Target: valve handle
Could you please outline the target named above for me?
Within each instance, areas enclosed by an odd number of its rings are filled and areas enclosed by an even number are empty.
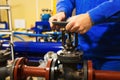
[[[65,26],[69,23],[65,21],[53,21],[52,23],[55,25],[59,26],[63,28],[65,28]]]

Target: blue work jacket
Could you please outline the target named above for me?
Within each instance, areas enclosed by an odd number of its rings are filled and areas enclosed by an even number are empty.
[[[62,12],[62,11],[66,13],[67,18],[71,17],[73,9],[76,8],[76,15],[88,12],[90,16],[92,21],[93,21],[94,25],[88,32],[82,35],[79,35],[79,44],[78,48],[84,51],[84,56],[88,57],[89,58],[95,58],[93,57],[99,58],[112,59],[116,59],[120,60],[120,0],[59,0],[57,4],[57,12]]]

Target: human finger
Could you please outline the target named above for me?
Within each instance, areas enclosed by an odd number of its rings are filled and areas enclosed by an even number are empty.
[[[74,26],[68,31],[72,32],[76,32],[78,30],[79,26]]]
[[[88,31],[84,28],[76,30],[77,33],[83,34],[87,32]]]
[[[68,22],[68,23],[65,28],[67,31],[70,31],[73,26],[74,26],[74,22]]]
[[[80,34],[84,34],[88,31],[85,29],[81,31],[80,30]]]

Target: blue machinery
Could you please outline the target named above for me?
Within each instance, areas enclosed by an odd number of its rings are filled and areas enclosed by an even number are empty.
[[[23,41],[18,41],[13,43],[15,57],[22,57],[20,56],[26,57],[32,60],[38,60],[44,57],[42,56],[47,53],[49,51],[51,51],[56,52],[62,48],[61,42],[60,41],[61,33],[57,32],[52,33],[48,34],[43,34],[41,33],[45,31],[49,31],[51,30],[50,27],[49,22],[45,21],[40,21],[39,23],[39,21],[35,23],[35,27],[31,29],[35,31],[35,34],[29,33],[18,32],[14,32],[14,36],[22,40]],[[30,41],[29,42],[24,40],[22,37],[18,36],[19,35],[25,35],[33,37],[36,37],[36,42]],[[51,38],[50,37],[53,39],[57,40],[57,42],[48,42],[47,38]],[[44,38],[44,42],[40,42],[39,39],[40,37]],[[8,43],[3,43],[6,44],[10,44]],[[1,37],[3,36],[2,34]]]
[[[36,60],[43,59],[43,56],[49,51],[51,51],[56,52],[62,48],[62,46],[60,42],[14,42],[14,48],[15,56],[19,57],[23,56],[29,58],[31,60]]]
[[[114,71],[97,70],[93,69],[92,65],[92,61],[88,60],[83,60],[83,51],[77,50],[78,42],[78,34],[74,32],[74,38],[72,37],[73,33],[71,33],[67,31],[64,29],[62,29],[62,43],[63,49],[62,49],[57,52],[57,57],[52,59],[48,59],[44,66],[40,66],[36,67],[37,66],[32,66],[28,65],[29,61],[25,58],[17,58],[14,62],[12,66],[12,70],[11,77],[12,80],[26,80],[28,76],[41,77],[45,79],[46,80],[120,80],[120,72]],[[66,34],[65,36],[66,32],[68,35],[67,39],[66,37],[65,39]],[[80,66],[82,67],[77,67]],[[59,24],[61,24],[60,22]],[[74,42],[73,40],[74,39]]]
[[[40,42],[36,44],[30,42],[26,43],[21,42],[23,43],[18,42],[18,44],[16,43],[14,43],[14,48],[18,48],[18,51],[28,52],[29,54],[29,51],[33,54],[34,53],[35,54],[35,51],[37,52],[36,53],[39,53],[39,51],[43,53],[52,50],[56,50],[60,48],[60,49],[57,53],[57,59],[52,59],[48,60],[45,66],[43,67],[39,67],[28,65],[29,61],[25,58],[17,58],[12,65],[12,66],[8,67],[10,68],[8,69],[4,67],[4,70],[6,73],[2,75],[6,75],[4,76],[10,75],[11,80],[26,80],[28,76],[42,77],[46,79],[47,80],[120,80],[120,72],[112,71],[96,70],[92,68],[92,63],[91,61],[87,61],[82,59],[83,52],[82,51],[78,51],[76,47],[77,47],[78,43],[77,34],[75,34],[75,42],[72,41],[72,33],[68,33],[69,35],[65,41],[65,31],[62,31],[62,46],[64,47],[61,51],[61,43],[55,43],[55,44],[50,42],[49,44],[42,44],[42,42]],[[82,66],[80,67],[82,68],[78,68],[78,65]],[[38,46],[40,47],[37,47]]]
[[[27,33],[18,32],[14,32],[14,36],[23,41],[20,41],[14,42],[13,45],[15,57],[26,57],[30,60],[34,62],[38,62],[38,60],[43,59],[44,55],[49,51],[56,52],[59,50],[61,50],[62,47],[61,42],[39,42],[39,38],[41,37],[46,38],[53,36],[51,37],[54,38],[62,34],[60,33],[58,33],[56,32],[49,35],[50,34],[40,34],[44,31],[49,31],[50,29],[50,27],[46,25],[49,25],[48,22],[36,22],[36,27],[34,29],[36,33],[35,34]],[[0,80],[5,80],[5,78],[9,75],[11,71],[8,70],[10,70],[9,68],[11,67],[7,67],[6,63],[7,64],[6,60],[7,61],[10,57],[10,53],[11,53],[9,50],[9,56],[4,58],[5,60],[4,62],[3,59],[3,55],[1,52],[0,57],[0,65],[1,65],[0,68]],[[21,37],[17,36],[19,35],[17,34],[22,35],[32,36],[36,37],[36,42],[31,41],[27,42],[25,42],[25,40]],[[9,48],[9,44],[8,40],[9,40],[8,38],[7,41],[5,41],[1,42],[0,46],[1,50],[2,48],[4,53],[7,53],[3,50],[7,50],[5,49]],[[1,39],[0,40],[3,40],[7,38],[3,38],[4,35],[0,35]],[[6,65],[3,66],[2,64],[2,63]],[[44,29],[42,25],[46,26],[44,27]]]
[[[17,57],[22,56],[30,58],[31,60],[35,60],[38,59],[43,58],[43,54],[44,55],[49,51],[51,51],[56,52],[62,48],[61,42],[60,41],[61,37],[61,33],[59,32],[55,32],[47,34],[42,34],[42,32],[49,31],[51,31],[50,27],[49,22],[45,21],[40,21],[42,22],[37,22],[35,23],[35,27],[30,30],[34,30],[35,32],[35,34],[27,33],[18,32],[14,32],[14,35],[23,35],[32,36],[36,37],[36,42],[14,42],[14,50],[15,54]],[[50,39],[50,37],[58,42],[49,42],[48,39],[49,37]],[[40,40],[39,40],[41,37],[44,38],[44,42],[40,42]]]

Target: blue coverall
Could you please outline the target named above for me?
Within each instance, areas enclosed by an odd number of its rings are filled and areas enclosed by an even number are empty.
[[[79,35],[79,44],[78,48],[84,51],[84,58],[86,59],[90,59],[94,62],[93,63],[95,69],[105,70],[109,70],[120,71],[120,0],[59,0],[57,4],[57,12],[65,12],[67,18],[71,17],[73,9],[76,8],[76,15],[88,12],[94,25],[88,32],[82,35]]]

